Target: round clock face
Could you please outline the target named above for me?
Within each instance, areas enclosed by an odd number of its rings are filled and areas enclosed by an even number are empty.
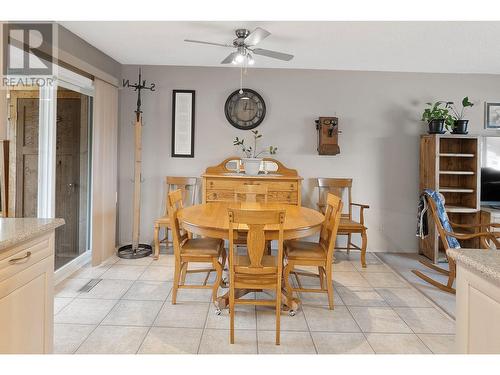
[[[265,116],[266,108],[263,98],[256,92],[250,89],[244,88],[242,94],[240,94],[239,90],[234,91],[227,99],[225,105],[225,115],[228,121],[235,127],[239,129],[246,130],[252,129],[261,124]]]

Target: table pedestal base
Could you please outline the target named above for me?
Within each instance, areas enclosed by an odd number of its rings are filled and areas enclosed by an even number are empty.
[[[301,303],[299,299],[294,297],[288,298],[286,291],[282,288],[281,295],[281,299],[283,306],[284,311],[288,311],[292,313],[289,315],[294,315],[294,312],[297,311]],[[216,301],[216,306],[218,310],[224,309],[229,307],[229,291],[223,295],[218,297]],[[261,292],[264,290],[256,289],[236,289],[235,292],[235,298],[240,298],[249,293],[254,292]]]

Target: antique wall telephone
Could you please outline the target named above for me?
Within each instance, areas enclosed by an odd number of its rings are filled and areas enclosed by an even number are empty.
[[[315,120],[316,126],[318,133],[318,145],[317,149],[319,155],[335,155],[340,153],[340,148],[338,144],[338,134],[341,133],[338,129],[338,117],[319,117],[319,119]]]

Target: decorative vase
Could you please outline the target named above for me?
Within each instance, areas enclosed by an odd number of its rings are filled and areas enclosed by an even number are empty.
[[[454,122],[452,134],[468,134],[467,127],[468,129],[468,121],[470,120],[455,120]]]
[[[244,168],[245,174],[253,176],[255,176],[259,174],[261,164],[263,159],[261,158],[242,158],[242,163]]]
[[[445,120],[443,119],[432,119],[428,124],[429,128],[428,133],[431,134],[442,134],[446,131],[442,130],[444,129],[444,124]]]

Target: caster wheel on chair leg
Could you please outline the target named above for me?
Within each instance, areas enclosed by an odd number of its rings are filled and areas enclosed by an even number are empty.
[[[292,317],[296,315],[296,314],[295,310],[291,310],[287,313],[290,314],[288,315]]]
[[[221,309],[217,308],[215,311],[215,314],[218,316],[220,316],[222,312],[221,313]]]

